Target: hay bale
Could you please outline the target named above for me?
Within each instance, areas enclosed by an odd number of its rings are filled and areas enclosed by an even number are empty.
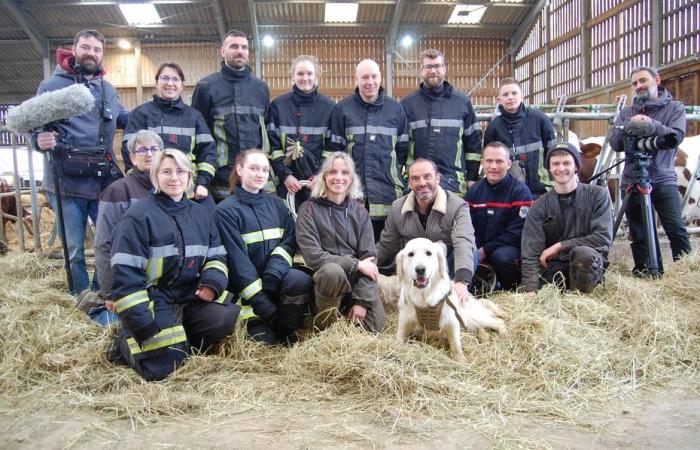
[[[75,299],[66,293],[63,270],[37,256],[11,254],[0,260],[9,269],[0,280],[0,390],[0,413],[16,415],[40,407],[95,409],[111,419],[128,418],[134,428],[147,426],[162,417],[210,420],[254,409],[292,415],[303,409],[313,414],[330,411],[370,416],[375,422],[411,433],[433,433],[436,418],[445,426],[460,427],[470,425],[491,436],[510,442],[514,438],[503,430],[504,418],[525,414],[565,422],[596,426],[592,416],[610,400],[633,393],[643,386],[664,386],[670,379],[691,378],[700,367],[700,303],[694,299],[694,280],[700,266],[700,257],[693,255],[669,267],[665,278],[652,282],[608,272],[605,282],[590,295],[563,293],[550,286],[533,296],[509,293],[492,297],[507,313],[510,336],[481,343],[472,334],[463,334],[466,364],[451,359],[446,348],[416,339],[403,346],[395,342],[396,314],[389,314],[389,325],[383,334],[369,334],[342,321],[320,333],[311,335],[292,348],[266,348],[245,338],[242,326],[211,356],[196,355],[165,382],[146,383],[128,368],[109,364],[104,356],[115,330],[100,328],[74,308]]]

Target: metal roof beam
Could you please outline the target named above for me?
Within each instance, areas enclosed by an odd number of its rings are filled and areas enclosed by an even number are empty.
[[[48,41],[41,31],[41,28],[36,23],[33,18],[23,11],[16,0],[0,0],[1,4],[13,15],[19,24],[30,39],[41,56],[48,55]]]
[[[260,40],[259,36],[257,18],[256,9],[254,0],[248,0],[248,6],[252,30],[253,38],[255,44],[254,48],[255,54],[255,73],[258,77],[262,77],[261,50]]]
[[[226,25],[224,19],[224,14],[222,6],[220,0],[212,0],[217,27],[220,36],[222,40],[227,31]]]
[[[538,0],[538,2],[535,6],[531,7],[530,11],[523,21],[520,24],[517,30],[510,41],[509,54],[514,55],[519,47],[527,36],[533,23],[544,7],[548,4],[549,0]]]
[[[395,5],[394,12],[388,34],[387,39],[386,46],[387,50],[393,50],[394,46],[397,36],[400,23],[402,17],[405,4],[405,1],[401,0],[397,0]]]

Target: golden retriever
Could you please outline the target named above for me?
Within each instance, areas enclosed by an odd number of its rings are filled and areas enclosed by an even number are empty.
[[[397,336],[399,342],[404,343],[412,333],[422,328],[430,335],[446,336],[449,343],[451,353],[457,360],[464,360],[460,331],[461,326],[472,332],[482,332],[486,329],[492,329],[503,335],[507,334],[503,313],[498,306],[486,299],[479,300],[470,295],[465,303],[460,302],[452,289],[452,282],[449,278],[446,259],[446,248],[443,242],[436,243],[424,238],[417,238],[410,240],[397,256],[396,263],[398,277],[401,288],[399,299],[399,318]]]

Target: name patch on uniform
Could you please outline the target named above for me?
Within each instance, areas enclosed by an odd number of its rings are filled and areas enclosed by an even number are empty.
[[[488,208],[486,211],[488,216],[493,216],[495,213],[494,209]]]
[[[376,135],[370,135],[369,139],[370,141],[374,141],[376,139]]]

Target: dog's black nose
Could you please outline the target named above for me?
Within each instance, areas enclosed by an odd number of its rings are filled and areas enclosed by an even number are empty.
[[[426,274],[425,273],[426,270],[424,266],[416,266],[415,269],[416,275],[421,276],[421,277]]]

